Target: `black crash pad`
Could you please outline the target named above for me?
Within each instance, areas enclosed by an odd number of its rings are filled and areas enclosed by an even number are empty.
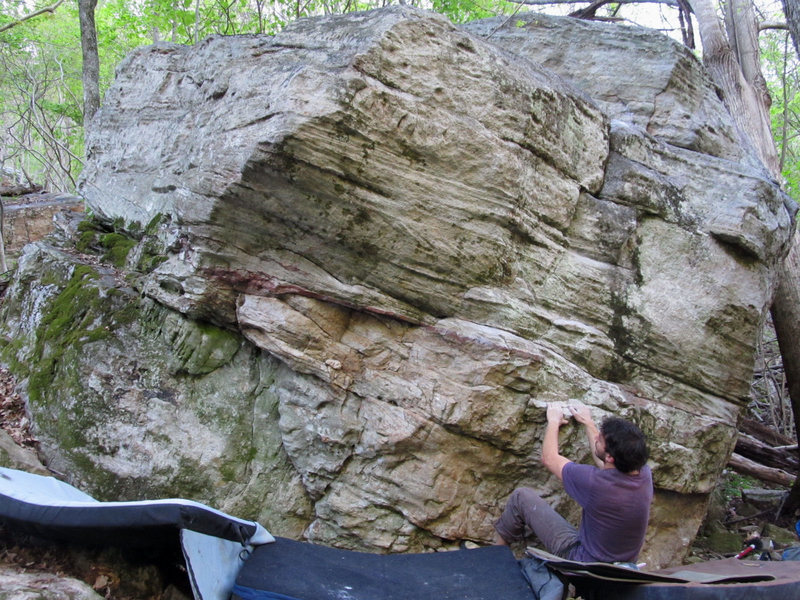
[[[683,584],[692,583],[715,584],[750,583],[773,581],[777,577],[768,571],[751,569],[742,561],[733,562],[734,567],[720,568],[716,563],[721,561],[709,561],[691,566],[654,571],[639,570],[615,564],[598,562],[580,562],[561,558],[541,550],[528,547],[527,553],[544,561],[548,567],[566,576],[578,577],[627,583],[662,583]]]
[[[534,596],[522,573],[518,562],[507,547],[497,546],[437,553],[380,555],[331,548],[277,537],[275,542],[256,547],[240,572],[232,596],[233,600],[388,600],[532,600]]]
[[[535,548],[528,548],[528,554],[544,561],[550,569],[556,571],[575,586],[580,596],[586,600],[800,600],[800,568],[792,561],[745,561],[732,558],[709,561],[652,571],[637,570],[606,563],[591,563],[571,561],[557,557]]]

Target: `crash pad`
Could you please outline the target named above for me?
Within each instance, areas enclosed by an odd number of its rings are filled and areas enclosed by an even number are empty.
[[[496,546],[445,552],[381,555],[327,547],[277,537],[275,543],[256,547],[240,572],[233,590],[234,600],[403,600],[534,600],[533,592],[522,574],[519,564],[507,546]]]
[[[739,560],[734,558],[715,560],[650,571],[605,563],[588,563],[566,560],[535,548],[528,548],[528,554],[544,561],[548,566],[574,585],[579,595],[585,600],[800,600],[800,570],[793,562],[773,561]]]

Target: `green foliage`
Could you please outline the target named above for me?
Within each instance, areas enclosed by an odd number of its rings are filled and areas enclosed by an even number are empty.
[[[781,168],[787,191],[796,201],[800,202],[800,116],[800,64],[787,31],[767,31],[760,36],[760,43],[762,59],[762,68],[772,100],[770,111],[773,134],[781,164]]]
[[[28,173],[34,181],[54,190],[71,190],[81,167],[80,158],[83,154],[82,104],[80,38],[77,23],[77,4],[64,4],[52,14],[47,13],[18,25],[0,35],[0,161],[3,165]],[[8,0],[0,0],[3,14],[28,6],[13,3]]]
[[[444,14],[455,23],[462,23],[478,19],[491,17],[504,14],[510,14],[517,11],[519,7],[507,2],[488,0],[433,0],[432,9],[436,12]]]
[[[724,500],[728,501],[732,499],[741,497],[742,490],[757,488],[760,486],[759,482],[755,479],[749,476],[740,474],[733,472],[727,472],[722,476],[721,489]]]
[[[55,102],[50,100],[44,99],[41,103],[42,110],[48,112],[57,117],[63,117],[67,119],[71,119],[76,125],[83,125],[83,116],[79,105],[74,102]]]

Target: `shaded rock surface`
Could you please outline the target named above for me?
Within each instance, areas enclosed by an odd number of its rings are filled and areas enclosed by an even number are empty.
[[[35,451],[18,445],[12,437],[6,431],[0,431],[0,465],[10,468],[45,476],[50,476],[52,475],[41,463]]]
[[[155,546],[133,549],[127,544],[116,547],[85,545],[79,539],[71,543],[37,537],[5,523],[0,529],[0,597],[4,600],[55,600],[107,598],[113,600],[187,600],[193,596],[179,546],[165,548],[163,542]],[[5,369],[0,369],[0,412],[3,418],[0,433],[0,465],[44,476],[56,475],[40,462],[29,431],[29,421],[18,416],[25,408],[22,399],[9,385],[13,379]]]
[[[47,459],[95,497],[184,495],[260,520],[273,532],[346,547],[394,552],[445,547],[460,539],[487,541],[507,495],[518,485],[538,486],[561,511],[577,520],[580,511],[538,464],[546,403],[578,398],[592,406],[597,421],[611,412],[636,420],[651,438],[656,494],[644,558],[652,566],[680,560],[702,520],[710,492],[735,443],[737,417],[749,390],[757,334],[773,293],[775,263],[785,253],[794,207],[738,143],[730,120],[696,59],[664,37],[627,28],[525,17],[502,28],[496,21],[458,29],[442,17],[403,7],[299,21],[275,37],[213,37],[193,47],[160,44],[135,51],[122,65],[88,140],[83,192],[99,222],[77,226],[64,219],[61,248],[39,243],[26,248],[3,308],[4,359],[22,378]],[[565,455],[588,460],[583,431],[572,425],[561,434]],[[585,28],[583,56],[552,49],[573,43],[576,27]],[[625,86],[597,75],[602,64],[608,74],[626,72]]]

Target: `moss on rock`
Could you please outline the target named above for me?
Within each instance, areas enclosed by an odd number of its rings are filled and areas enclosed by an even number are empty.
[[[102,261],[121,269],[129,266],[135,270],[147,274],[167,259],[164,243],[157,238],[160,226],[166,221],[162,215],[158,215],[143,229],[139,222],[126,223],[120,219],[114,220],[109,231],[108,225],[96,219],[88,218],[78,224],[74,243],[77,250],[84,253],[97,253]],[[128,265],[129,258],[132,265]]]
[[[117,233],[111,233],[101,236],[100,241],[101,246],[106,250],[102,257],[105,261],[109,262],[118,268],[124,267],[129,253],[133,247],[137,244],[136,240],[130,238],[124,235]]]
[[[90,261],[82,262],[69,253],[41,244],[30,248],[4,302],[0,319],[0,357],[26,388],[35,431],[50,467],[69,475],[71,482],[100,500],[112,500],[177,496],[201,501],[246,518],[268,519],[276,532],[300,536],[310,521],[313,510],[294,468],[282,448],[276,396],[268,391],[275,379],[276,362],[245,342],[241,336],[212,324],[195,321],[162,306],[121,283],[118,272]],[[85,225],[84,232],[96,231],[93,225]]]

